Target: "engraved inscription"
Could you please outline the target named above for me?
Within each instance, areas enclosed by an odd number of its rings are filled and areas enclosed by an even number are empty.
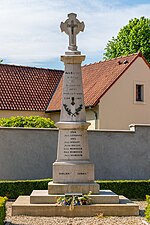
[[[81,172],[76,174],[80,175],[87,175],[87,173],[83,172]]]
[[[70,175],[70,173],[68,172],[59,172],[59,175]]]
[[[70,158],[78,157],[82,157],[83,155],[83,147],[81,143],[82,134],[80,133],[76,130],[72,130],[68,131],[64,136],[64,156],[67,157],[72,157]]]
[[[59,175],[66,175],[64,176],[68,175],[72,175],[71,174],[70,172],[59,172]],[[75,174],[80,176],[81,174],[81,176],[84,175],[84,176],[88,174],[85,172],[78,172]]]
[[[63,93],[63,104],[62,104],[65,111],[68,115],[74,118],[75,118],[79,115],[83,108],[83,99],[82,86],[82,82],[79,82],[79,78],[81,75],[82,74],[78,71],[73,72],[71,71],[65,71],[65,78],[67,82],[65,82],[65,85]]]

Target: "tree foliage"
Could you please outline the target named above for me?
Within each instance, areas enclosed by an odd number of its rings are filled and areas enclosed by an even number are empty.
[[[107,44],[104,54],[104,59],[108,59],[115,58],[121,56],[126,56],[130,54],[138,52],[142,52],[142,53],[149,63],[150,61],[150,19],[143,17],[139,18],[141,19],[135,18],[130,20],[128,24],[122,28],[120,30],[116,38],[112,37],[112,38]]]
[[[14,117],[6,118],[1,118],[0,121],[0,126],[3,127],[24,127],[28,128],[26,127],[33,128],[54,128],[55,126],[53,121],[49,118],[45,118],[38,116],[22,117],[24,116],[18,116]]]

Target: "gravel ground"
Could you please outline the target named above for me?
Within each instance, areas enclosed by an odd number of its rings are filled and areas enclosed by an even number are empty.
[[[140,209],[140,215],[138,216],[124,217],[116,217],[110,216],[108,217],[101,215],[93,217],[77,217],[73,218],[61,217],[41,217],[21,216],[11,216],[11,208],[12,202],[10,201],[6,204],[7,208],[6,223],[8,225],[142,225],[146,225],[150,224],[150,223],[147,223],[144,217],[144,212],[146,205],[147,205],[145,201],[134,201],[139,205]]]

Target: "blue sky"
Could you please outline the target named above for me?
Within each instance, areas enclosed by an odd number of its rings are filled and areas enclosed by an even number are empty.
[[[111,38],[112,36],[116,36],[121,27],[127,24],[130,19],[135,17],[140,18],[141,16],[150,17],[150,0],[131,0],[133,1],[124,0],[65,0],[0,0],[0,19],[1,23],[0,48],[0,57],[3,59],[3,63],[30,66],[58,69],[63,69],[64,67],[62,62],[60,62],[60,55],[63,55],[67,49],[68,43],[68,36],[64,33],[60,33],[60,23],[65,21],[67,18],[67,14],[73,12],[77,14],[80,21],[84,21],[86,29],[77,36],[78,48],[82,53],[86,55],[86,59],[83,64],[93,63],[102,60],[103,53],[107,43]]]

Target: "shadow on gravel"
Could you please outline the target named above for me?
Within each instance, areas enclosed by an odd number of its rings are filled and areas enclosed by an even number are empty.
[[[139,210],[139,216],[144,217],[145,217],[145,210]]]
[[[11,221],[7,221],[3,224],[6,225],[23,225],[25,224],[21,224],[15,223],[16,224],[9,222]]]

